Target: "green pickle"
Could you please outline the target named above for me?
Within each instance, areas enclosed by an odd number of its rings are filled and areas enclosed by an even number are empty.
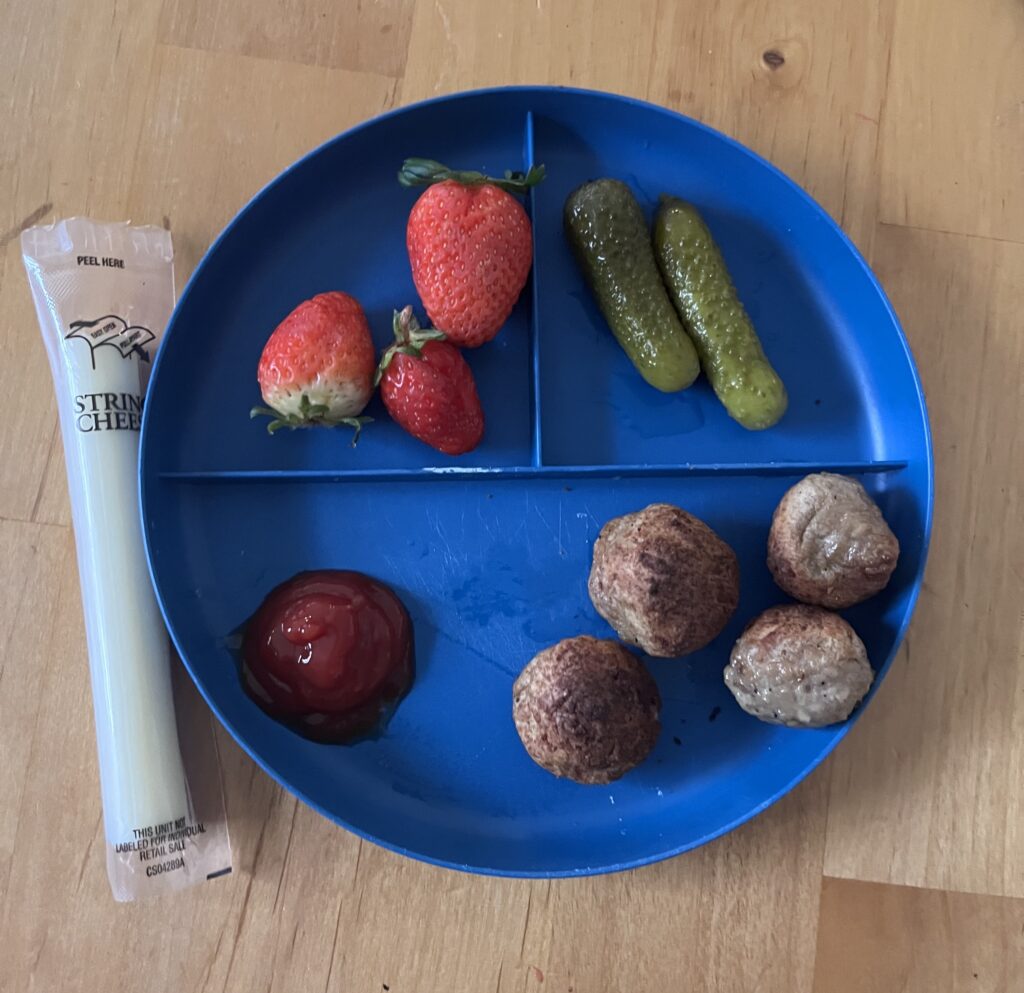
[[[676,392],[689,386],[700,372],[697,353],[668,296],[657,267],[644,214],[628,186],[613,179],[597,179],[576,189],[565,202],[564,217],[565,232],[605,319],[622,348],[645,380],[652,386],[664,392]]]
[[[766,357],[754,327],[739,298],[718,247],[696,208],[675,197],[663,196],[655,218],[654,249],[658,264],[673,301],[699,353],[701,365],[716,394],[730,415],[747,429],[761,430],[777,424],[789,404],[785,387]]]

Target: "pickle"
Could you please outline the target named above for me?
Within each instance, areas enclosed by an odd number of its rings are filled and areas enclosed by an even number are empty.
[[[783,383],[767,359],[751,321],[740,300],[717,245],[696,208],[678,198],[663,196],[654,223],[654,248],[657,261],[673,301],[697,349],[703,369],[714,390],[731,417],[750,430],[761,430],[776,424],[787,409],[788,399]]]
[[[700,372],[697,354],[667,294],[652,251],[648,227],[638,202],[625,184],[610,178],[585,183],[568,197],[564,210],[565,233],[601,310],[614,335],[638,371],[650,385],[666,393],[686,389]]]

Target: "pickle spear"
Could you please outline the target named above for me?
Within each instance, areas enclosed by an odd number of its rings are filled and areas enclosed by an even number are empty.
[[[614,179],[599,179],[581,186],[568,197],[564,210],[565,232],[585,277],[612,332],[636,368],[650,385],[664,392],[677,392],[689,386],[700,372],[696,351],[671,303],[655,262],[646,221],[634,196],[626,185]]]
[[[719,249],[697,209],[676,197],[663,196],[654,223],[654,248],[657,261],[671,297],[697,349],[704,372],[731,417],[750,430],[762,430],[777,423],[788,407],[786,388],[768,360],[751,321],[738,296]]]

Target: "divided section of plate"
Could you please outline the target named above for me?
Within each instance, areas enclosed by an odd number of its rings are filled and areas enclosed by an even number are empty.
[[[763,554],[772,510],[786,488],[808,472],[824,469],[858,475],[878,500],[902,544],[901,567],[883,596],[848,613],[880,672],[887,668],[914,604],[926,543],[931,500],[927,426],[912,364],[884,297],[859,257],[815,205],[779,174],[723,136],[657,108],[599,94],[528,88],[466,95],[389,114],[326,145],[283,174],[243,211],[199,267],[175,314],[148,398],[141,459],[144,521],[156,589],[175,641],[206,698],[239,741],[275,777],[326,815],[381,844],[445,865],[513,875],[563,875],[623,868],[691,848],[754,814],[814,767],[845,729],[799,732],[762,725],[740,712],[720,681],[729,648],[747,619],[783,598],[768,577]],[[392,307],[416,301],[404,247],[405,220],[416,194],[398,189],[393,171],[411,153],[491,172],[543,161],[549,177],[527,197],[535,238],[533,276],[510,320],[494,342],[468,354],[488,420],[484,442],[467,457],[447,459],[402,433],[375,399],[368,412],[376,418],[353,450],[342,431],[281,432],[272,438],[246,412],[258,399],[254,371],[269,330],[300,300],[327,289],[345,289],[364,303],[379,348],[388,342]],[[664,732],[655,754],[640,770],[606,790],[554,780],[529,762],[511,726],[511,684],[533,653],[577,632],[612,637],[585,590],[592,543],[605,520],[657,501],[674,502],[706,520],[737,550],[743,577],[741,607],[726,632],[704,651],[681,661],[650,663],[665,699]],[[602,174],[628,180],[650,213],[661,191],[684,195],[701,206],[790,396],[790,410],[776,429],[752,434],[730,420],[703,379],[681,395],[663,395],[647,386],[628,362],[590,299],[562,235],[562,204],[573,186]],[[273,586],[304,568],[359,568],[391,584],[409,605],[416,631],[419,676],[412,692],[380,738],[351,747],[312,745],[267,718],[240,692],[229,638]]]

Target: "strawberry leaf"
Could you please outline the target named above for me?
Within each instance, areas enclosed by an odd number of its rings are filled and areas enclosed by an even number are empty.
[[[363,425],[373,422],[374,418],[367,416],[358,416],[360,417],[343,418],[336,422],[338,424],[344,424],[354,428],[354,432],[351,441],[351,447],[355,448],[360,437]]]
[[[511,193],[524,196],[532,186],[536,186],[544,179],[546,172],[544,165],[533,165],[527,172],[506,170],[503,178],[496,178],[477,171],[467,170],[453,170],[435,160],[415,158],[407,158],[398,173],[398,180],[401,185],[408,188],[428,185],[449,180],[453,180],[464,185],[492,185]]]
[[[446,337],[444,333],[434,328],[422,329],[410,304],[400,311],[396,310],[393,314],[393,327],[395,342],[384,351],[374,376],[374,385],[378,386],[396,354],[402,354],[418,359],[422,357],[422,347],[430,341],[443,341]]]
[[[300,399],[298,413],[290,413],[286,414],[269,407],[255,406],[250,410],[250,418],[268,416],[272,418],[267,427],[268,433],[272,435],[283,427],[292,430],[314,426],[334,427],[340,424],[345,424],[356,429],[353,446],[363,425],[373,420],[369,417],[331,417],[328,405],[311,403],[307,394],[303,393]]]

